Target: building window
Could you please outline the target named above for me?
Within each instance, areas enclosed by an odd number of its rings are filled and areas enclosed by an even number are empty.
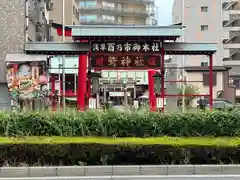
[[[201,31],[207,31],[208,29],[208,25],[201,25]]]
[[[118,24],[122,24],[122,17],[118,17]]]
[[[233,85],[235,85],[237,89],[240,89],[240,79],[234,79],[233,81]]]
[[[203,80],[203,86],[209,86],[209,80],[210,80],[209,76],[209,72],[205,73],[202,74]],[[217,84],[217,73],[215,72],[213,72],[213,79],[212,77],[213,81],[211,82],[213,82],[213,86],[216,86]]]
[[[113,16],[106,15],[102,15],[102,20],[105,21],[112,21],[110,22],[115,21],[115,17]]]
[[[73,8],[73,14],[77,20],[79,17],[79,13],[76,7],[74,5]]]
[[[118,10],[122,10],[122,5],[120,4],[118,4]]]
[[[208,66],[208,62],[201,62],[201,66],[204,67]]]
[[[85,15],[81,15],[80,17],[80,21],[83,22],[93,22],[97,21],[97,15],[92,15],[88,14],[90,15],[86,14]]]
[[[201,8],[201,12],[208,12],[208,7],[206,6],[202,6]]]
[[[111,8],[115,8],[115,4],[113,3],[108,2],[104,1],[102,3],[103,8],[104,7]]]
[[[80,8],[89,8],[94,7],[98,4],[97,3],[96,1],[83,1],[85,2],[80,2]]]

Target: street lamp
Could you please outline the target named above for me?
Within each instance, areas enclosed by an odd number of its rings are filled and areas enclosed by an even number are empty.
[[[128,101],[127,88],[127,82],[124,78],[123,83],[124,97],[124,105],[127,111],[128,105]]]
[[[154,84],[155,88],[154,89],[156,94],[160,94],[161,93],[161,89],[162,85],[161,84],[161,80],[162,78],[160,73],[155,73],[157,74],[153,75],[154,80]]]
[[[157,104],[156,103],[157,107],[158,108],[162,108],[164,105],[164,98],[163,96],[161,100],[160,96],[162,87],[162,78],[161,74],[157,72],[154,76],[153,74],[154,82],[154,88],[155,86],[154,91],[155,91]]]
[[[93,72],[89,71],[88,74],[88,78],[91,79],[92,85],[92,93],[95,94],[96,94],[96,108],[99,108],[100,100],[99,93],[100,85],[99,80],[102,76],[101,73],[95,72]]]

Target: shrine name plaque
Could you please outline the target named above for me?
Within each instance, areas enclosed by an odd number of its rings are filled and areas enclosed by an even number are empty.
[[[93,68],[108,68],[112,69],[119,68],[139,69],[144,68],[160,68],[161,62],[161,56],[159,55],[146,55],[140,56],[134,55],[136,56],[130,55],[123,55],[119,56],[109,55],[93,55],[91,58],[91,63]]]
[[[147,41],[107,41],[103,42],[93,41],[91,43],[91,51],[93,54],[96,53],[112,53],[116,52],[121,53],[160,53],[161,51],[161,42]]]

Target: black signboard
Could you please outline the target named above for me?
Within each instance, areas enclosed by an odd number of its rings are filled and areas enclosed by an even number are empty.
[[[120,56],[106,55],[93,55],[91,58],[91,63],[93,68],[131,68],[135,69],[137,68],[141,69],[142,68],[159,68],[161,64],[161,56],[151,55],[140,56],[124,55]]]
[[[161,51],[161,42],[147,41],[105,41],[104,42],[92,41],[91,44],[91,49],[92,53],[112,53],[116,52],[123,53],[160,53]]]

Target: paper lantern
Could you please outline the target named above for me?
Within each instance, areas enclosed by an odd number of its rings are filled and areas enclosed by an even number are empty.
[[[48,84],[48,80],[46,76],[45,75],[41,75],[40,77],[39,75],[39,85],[44,85]]]

